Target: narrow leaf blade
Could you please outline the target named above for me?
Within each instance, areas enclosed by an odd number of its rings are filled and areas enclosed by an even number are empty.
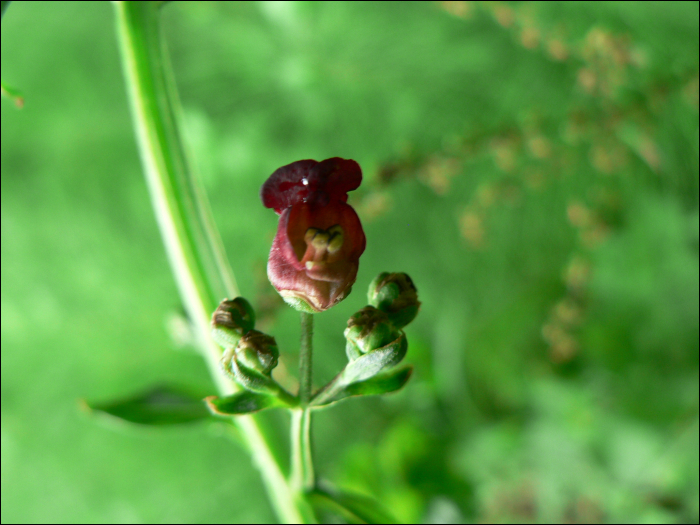
[[[313,403],[316,406],[324,406],[352,396],[360,396],[377,395],[394,392],[399,390],[407,383],[411,376],[413,368],[411,366],[372,377],[368,379],[345,386],[329,397],[317,404]]]
[[[320,523],[378,524],[394,524],[399,522],[392,516],[375,500],[366,496],[332,490],[317,489],[307,495]]]
[[[213,414],[225,416],[245,414],[259,411],[264,409],[284,405],[276,397],[262,393],[249,391],[242,391],[232,395],[221,398],[214,396],[207,397],[205,400],[209,409]]]
[[[161,386],[143,392],[130,397],[103,403],[93,403],[85,402],[85,406],[94,412],[108,415],[123,421],[143,425],[151,425],[160,426],[187,423],[212,418],[201,398],[172,387]]]

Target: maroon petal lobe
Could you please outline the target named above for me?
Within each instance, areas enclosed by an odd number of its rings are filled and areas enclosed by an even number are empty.
[[[261,198],[265,207],[274,209],[278,213],[296,202],[300,202],[307,197],[309,192],[308,183],[308,177],[314,166],[318,165],[317,161],[308,159],[295,162],[277,169],[266,181],[261,188]],[[307,184],[302,183],[306,178]]]
[[[264,205],[269,208],[273,208],[279,214],[287,207],[303,203],[311,203],[323,206],[335,200],[347,202],[347,192],[356,189],[360,185],[362,178],[362,173],[358,164],[352,160],[335,157],[319,162],[309,159],[295,162],[277,169],[268,179],[261,188],[261,198]]]
[[[322,187],[320,181],[319,183],[319,189],[326,192],[329,196],[331,200],[338,200],[347,201],[347,193],[358,188],[362,181],[362,173],[359,164],[353,160],[334,157],[321,162],[315,167],[315,171],[319,180],[324,182]]]

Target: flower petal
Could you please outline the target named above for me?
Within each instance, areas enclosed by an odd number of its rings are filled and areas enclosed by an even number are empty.
[[[261,188],[261,198],[265,206],[274,209],[279,214],[287,207],[303,203],[317,204],[323,206],[335,200],[347,202],[347,192],[356,189],[360,185],[362,178],[362,172],[356,161],[335,157],[319,162],[308,159],[295,162],[277,169],[268,179]]]
[[[282,212],[268,262],[268,276],[273,285],[283,297],[300,299],[310,304],[315,311],[322,311],[329,308],[344,298],[349,292],[356,278],[359,264],[359,258],[366,246],[366,239],[358,216],[352,207],[341,201],[336,200],[325,206],[304,203],[291,206]],[[322,249],[318,252],[306,242],[306,235],[309,230],[328,231],[335,227],[342,232],[342,245],[337,249],[327,252]]]

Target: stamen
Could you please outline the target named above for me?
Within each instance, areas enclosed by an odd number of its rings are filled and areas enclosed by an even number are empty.
[[[319,231],[318,229],[311,227],[306,231],[304,239],[307,244],[307,245],[311,243],[316,235]]]
[[[320,250],[324,250],[328,247],[329,237],[330,237],[329,233],[319,231],[314,237],[311,242],[312,246],[317,250],[322,251]]]
[[[331,237],[327,248],[328,252],[332,254],[338,252],[342,248],[344,241],[344,236],[342,227],[340,225],[336,225],[331,228],[328,231]]]
[[[330,241],[327,248],[328,252],[332,254],[338,252],[342,247],[344,242],[343,233],[339,233],[334,235]]]

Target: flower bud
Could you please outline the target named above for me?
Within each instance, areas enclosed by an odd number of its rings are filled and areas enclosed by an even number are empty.
[[[242,336],[254,328],[255,322],[255,316],[253,308],[247,300],[242,297],[238,297],[233,300],[226,299],[222,301],[212,316],[212,337],[222,346],[226,348],[231,348],[237,345]]]
[[[388,345],[397,340],[404,334],[394,326],[385,313],[372,306],[367,306],[354,314],[349,320],[344,334],[347,340],[346,351],[350,362],[363,355]]]
[[[416,317],[421,303],[418,301],[417,290],[411,278],[405,273],[393,273],[383,272],[376,277],[369,287],[368,298],[371,305],[386,313],[395,326],[399,328],[406,326]]]
[[[243,387],[249,390],[259,392],[274,392],[278,390],[277,385],[271,377],[271,372],[278,365],[279,351],[275,339],[256,330],[250,330],[241,338],[236,347],[229,347],[222,356],[221,364],[224,371]]]
[[[278,365],[279,351],[274,337],[264,334],[256,330],[249,330],[240,340],[235,349],[235,358],[240,365],[260,373],[270,375],[271,371]]]

